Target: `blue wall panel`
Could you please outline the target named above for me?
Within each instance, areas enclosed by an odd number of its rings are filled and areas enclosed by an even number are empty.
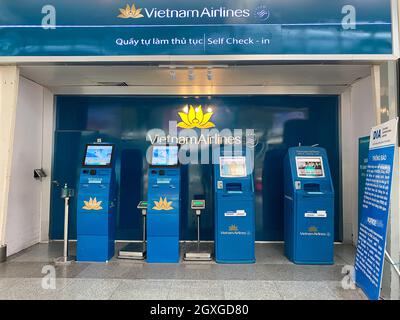
[[[118,155],[116,163],[117,179],[119,186],[119,199],[117,221],[117,239],[140,239],[142,234],[140,213],[136,208],[137,201],[146,194],[147,178],[147,166],[144,156],[149,143],[146,139],[147,130],[155,128],[168,129],[168,121],[177,120],[177,114],[186,104],[201,105],[214,108],[213,121],[219,129],[255,129],[260,138],[256,148],[255,163],[256,214],[256,240],[283,240],[283,159],[288,148],[299,144],[308,145],[318,144],[327,149],[334,183],[336,199],[335,239],[341,241],[341,215],[339,201],[339,139],[338,96],[271,96],[194,98],[172,97],[96,97],[58,96],[57,101],[57,114],[55,140],[53,180],[76,186],[79,166],[81,161],[84,143],[92,142],[99,137],[116,144]],[[196,195],[204,195],[208,201],[208,209],[202,217],[201,229],[203,239],[213,239],[212,165],[192,165],[182,167],[182,193],[181,234],[183,239],[196,239],[195,218],[189,207],[191,199]],[[63,203],[59,196],[59,188],[53,186],[50,238],[59,240],[63,235]],[[76,238],[75,198],[71,205],[71,216],[70,237]]]

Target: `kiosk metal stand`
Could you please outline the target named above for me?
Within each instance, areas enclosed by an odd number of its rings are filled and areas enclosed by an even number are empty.
[[[68,253],[68,239],[69,217],[69,202],[70,198],[74,197],[74,189],[68,188],[68,184],[64,184],[66,185],[61,189],[61,198],[63,198],[65,203],[64,214],[64,237],[63,256],[59,257],[54,260],[55,264],[59,264],[63,265],[73,263],[71,262],[75,261],[75,257],[69,256]]]
[[[146,223],[147,209],[148,205],[147,201],[140,201],[137,207],[137,208],[141,210],[143,219],[143,239],[141,243],[132,243],[126,246],[122,249],[119,251],[118,258],[121,259],[144,260],[146,257]]]
[[[211,253],[204,250],[201,250],[200,233],[200,221],[201,211],[205,209],[205,200],[192,200],[191,204],[191,208],[196,211],[195,212],[197,220],[197,237],[196,250],[194,251],[187,251],[184,256],[184,260],[189,261],[208,261],[212,260],[212,258]]]

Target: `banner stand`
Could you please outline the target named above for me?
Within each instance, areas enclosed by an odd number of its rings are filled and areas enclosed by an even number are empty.
[[[355,278],[357,286],[361,288],[370,300],[378,300],[380,296],[385,255],[394,267],[394,262],[386,251],[386,245],[393,172],[394,159],[397,142],[398,117],[378,126],[372,128],[370,135],[370,140],[368,158],[367,172],[362,203],[362,207],[355,263]]]

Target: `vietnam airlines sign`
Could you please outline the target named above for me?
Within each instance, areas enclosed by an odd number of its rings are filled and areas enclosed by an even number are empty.
[[[345,55],[349,59],[356,59],[358,55],[374,55],[373,60],[387,60],[394,56],[393,51],[391,0],[334,0],[330,1],[312,0],[194,0],[188,1],[168,0],[138,0],[134,1],[118,0],[107,1],[89,0],[51,0],[37,0],[33,1],[19,0],[1,0],[0,5],[0,57],[9,56],[35,57],[40,56],[64,57],[78,56],[209,56],[233,56],[227,60],[253,55],[252,59],[266,60],[265,55],[284,55],[286,60],[301,55],[313,55],[325,60],[332,54],[332,59],[341,59],[336,55]]]
[[[121,14],[117,17],[126,19],[127,18],[134,18],[134,19],[146,17],[148,18],[169,19],[189,18],[193,19],[198,18],[246,18],[250,16],[252,10],[246,9],[231,9],[224,7],[220,7],[216,8],[212,7],[205,7],[202,9],[173,9],[165,8],[167,9],[151,8],[137,8],[133,3],[131,7],[128,3],[125,8],[120,9]]]

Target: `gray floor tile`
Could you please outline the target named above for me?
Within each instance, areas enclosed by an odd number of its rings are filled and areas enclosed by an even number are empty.
[[[46,287],[47,282],[43,283],[46,280],[35,278],[36,279],[29,278],[31,279],[19,279],[16,283],[6,290],[0,291],[0,299],[5,300],[5,299],[10,300],[52,300],[57,298],[57,294],[67,285],[68,281],[67,279],[56,279],[56,286],[54,289]]]
[[[245,264],[235,265],[221,264],[215,266],[214,270],[211,271],[215,274],[215,279],[218,280],[256,280],[256,264]]]
[[[274,281],[296,281],[295,271],[295,267],[293,265],[289,265],[283,264],[284,265],[274,264],[271,265],[267,264],[257,264],[255,270],[255,280]]]
[[[335,245],[335,256],[339,257],[344,263],[350,265],[354,265],[355,260],[356,248],[352,245],[347,244],[343,244],[341,245]]]
[[[14,285],[19,281],[22,280],[19,278],[0,278],[0,293],[1,291],[5,291],[7,290]]]
[[[56,266],[56,273],[58,286],[56,291],[41,290],[42,269],[44,265],[52,264],[53,258],[58,257],[62,249],[62,242],[53,242],[49,244],[39,244],[9,258],[7,262],[0,265],[0,298],[55,299],[185,299],[276,299],[282,297],[289,299],[361,299],[366,298],[360,290],[343,290],[340,285],[342,277],[341,270],[344,264],[351,264],[354,260],[355,248],[350,245],[335,245],[335,266],[304,266],[292,264],[283,254],[284,244],[280,243],[256,244],[257,263],[248,265],[225,265],[212,262],[184,262],[177,264],[148,264],[142,261],[112,259],[108,264],[98,263],[76,263],[69,266]],[[71,242],[71,252],[75,252],[75,243]],[[117,247],[126,245],[118,242]]]
[[[54,259],[62,255],[63,251],[63,242],[58,241],[54,241],[48,244],[43,243],[35,245],[16,254],[7,259],[11,262],[53,262]],[[76,242],[69,242],[69,255],[75,255],[76,249]]]
[[[110,280],[88,279],[69,279],[67,285],[61,290],[56,294],[56,299],[71,300],[108,300],[120,284],[122,280]]]
[[[297,281],[340,281],[343,277],[342,272],[342,266],[335,265],[317,266],[319,265],[314,266],[306,265],[292,265],[290,266],[294,271],[294,280]]]
[[[335,295],[337,300],[367,300],[367,298],[360,288],[357,288],[353,290],[351,289],[345,289],[342,287],[342,283],[338,281],[333,281],[328,283],[328,285],[331,290]]]
[[[171,289],[168,295],[168,299],[175,300],[225,300],[224,287],[224,281],[209,281],[181,280],[177,280],[172,283]]]
[[[305,265],[285,264],[281,265],[275,264],[267,265],[269,264],[261,264],[256,266],[256,276],[255,276],[257,280],[274,281],[336,281],[341,280],[343,276],[341,275],[342,266],[331,265],[331,266]]]
[[[190,263],[186,263],[179,266],[177,280],[216,280],[217,276],[216,265],[208,263],[196,263],[192,262]]]
[[[135,267],[130,265],[124,264],[120,264],[110,263],[106,264],[100,263],[96,263],[94,264],[89,264],[80,272],[75,276],[76,278],[95,279],[124,279],[126,274]]]
[[[126,275],[130,279],[153,279],[157,280],[158,279],[162,280],[177,279],[179,276],[178,272],[179,270],[179,264],[146,264],[139,268],[135,269],[131,269]]]
[[[284,244],[282,243],[272,244],[268,243],[270,244],[256,244],[255,252],[256,254],[256,260],[257,264],[291,264],[291,262],[285,257],[284,252]]]
[[[123,280],[119,286],[115,290],[110,299],[115,300],[166,300],[171,287],[172,281],[164,280]]]
[[[274,282],[270,281],[224,281],[225,298],[228,300],[281,300],[282,298]]]
[[[42,268],[48,264],[41,262],[7,262],[0,265],[0,278],[39,278],[43,276],[42,272]]]
[[[327,282],[303,281],[279,281],[275,283],[280,294],[285,300],[333,300],[337,299],[337,295],[331,290]]]
[[[56,274],[57,278],[75,278],[87,268],[91,265],[90,264],[84,263],[73,263],[69,265],[57,265],[55,266],[56,270]]]

